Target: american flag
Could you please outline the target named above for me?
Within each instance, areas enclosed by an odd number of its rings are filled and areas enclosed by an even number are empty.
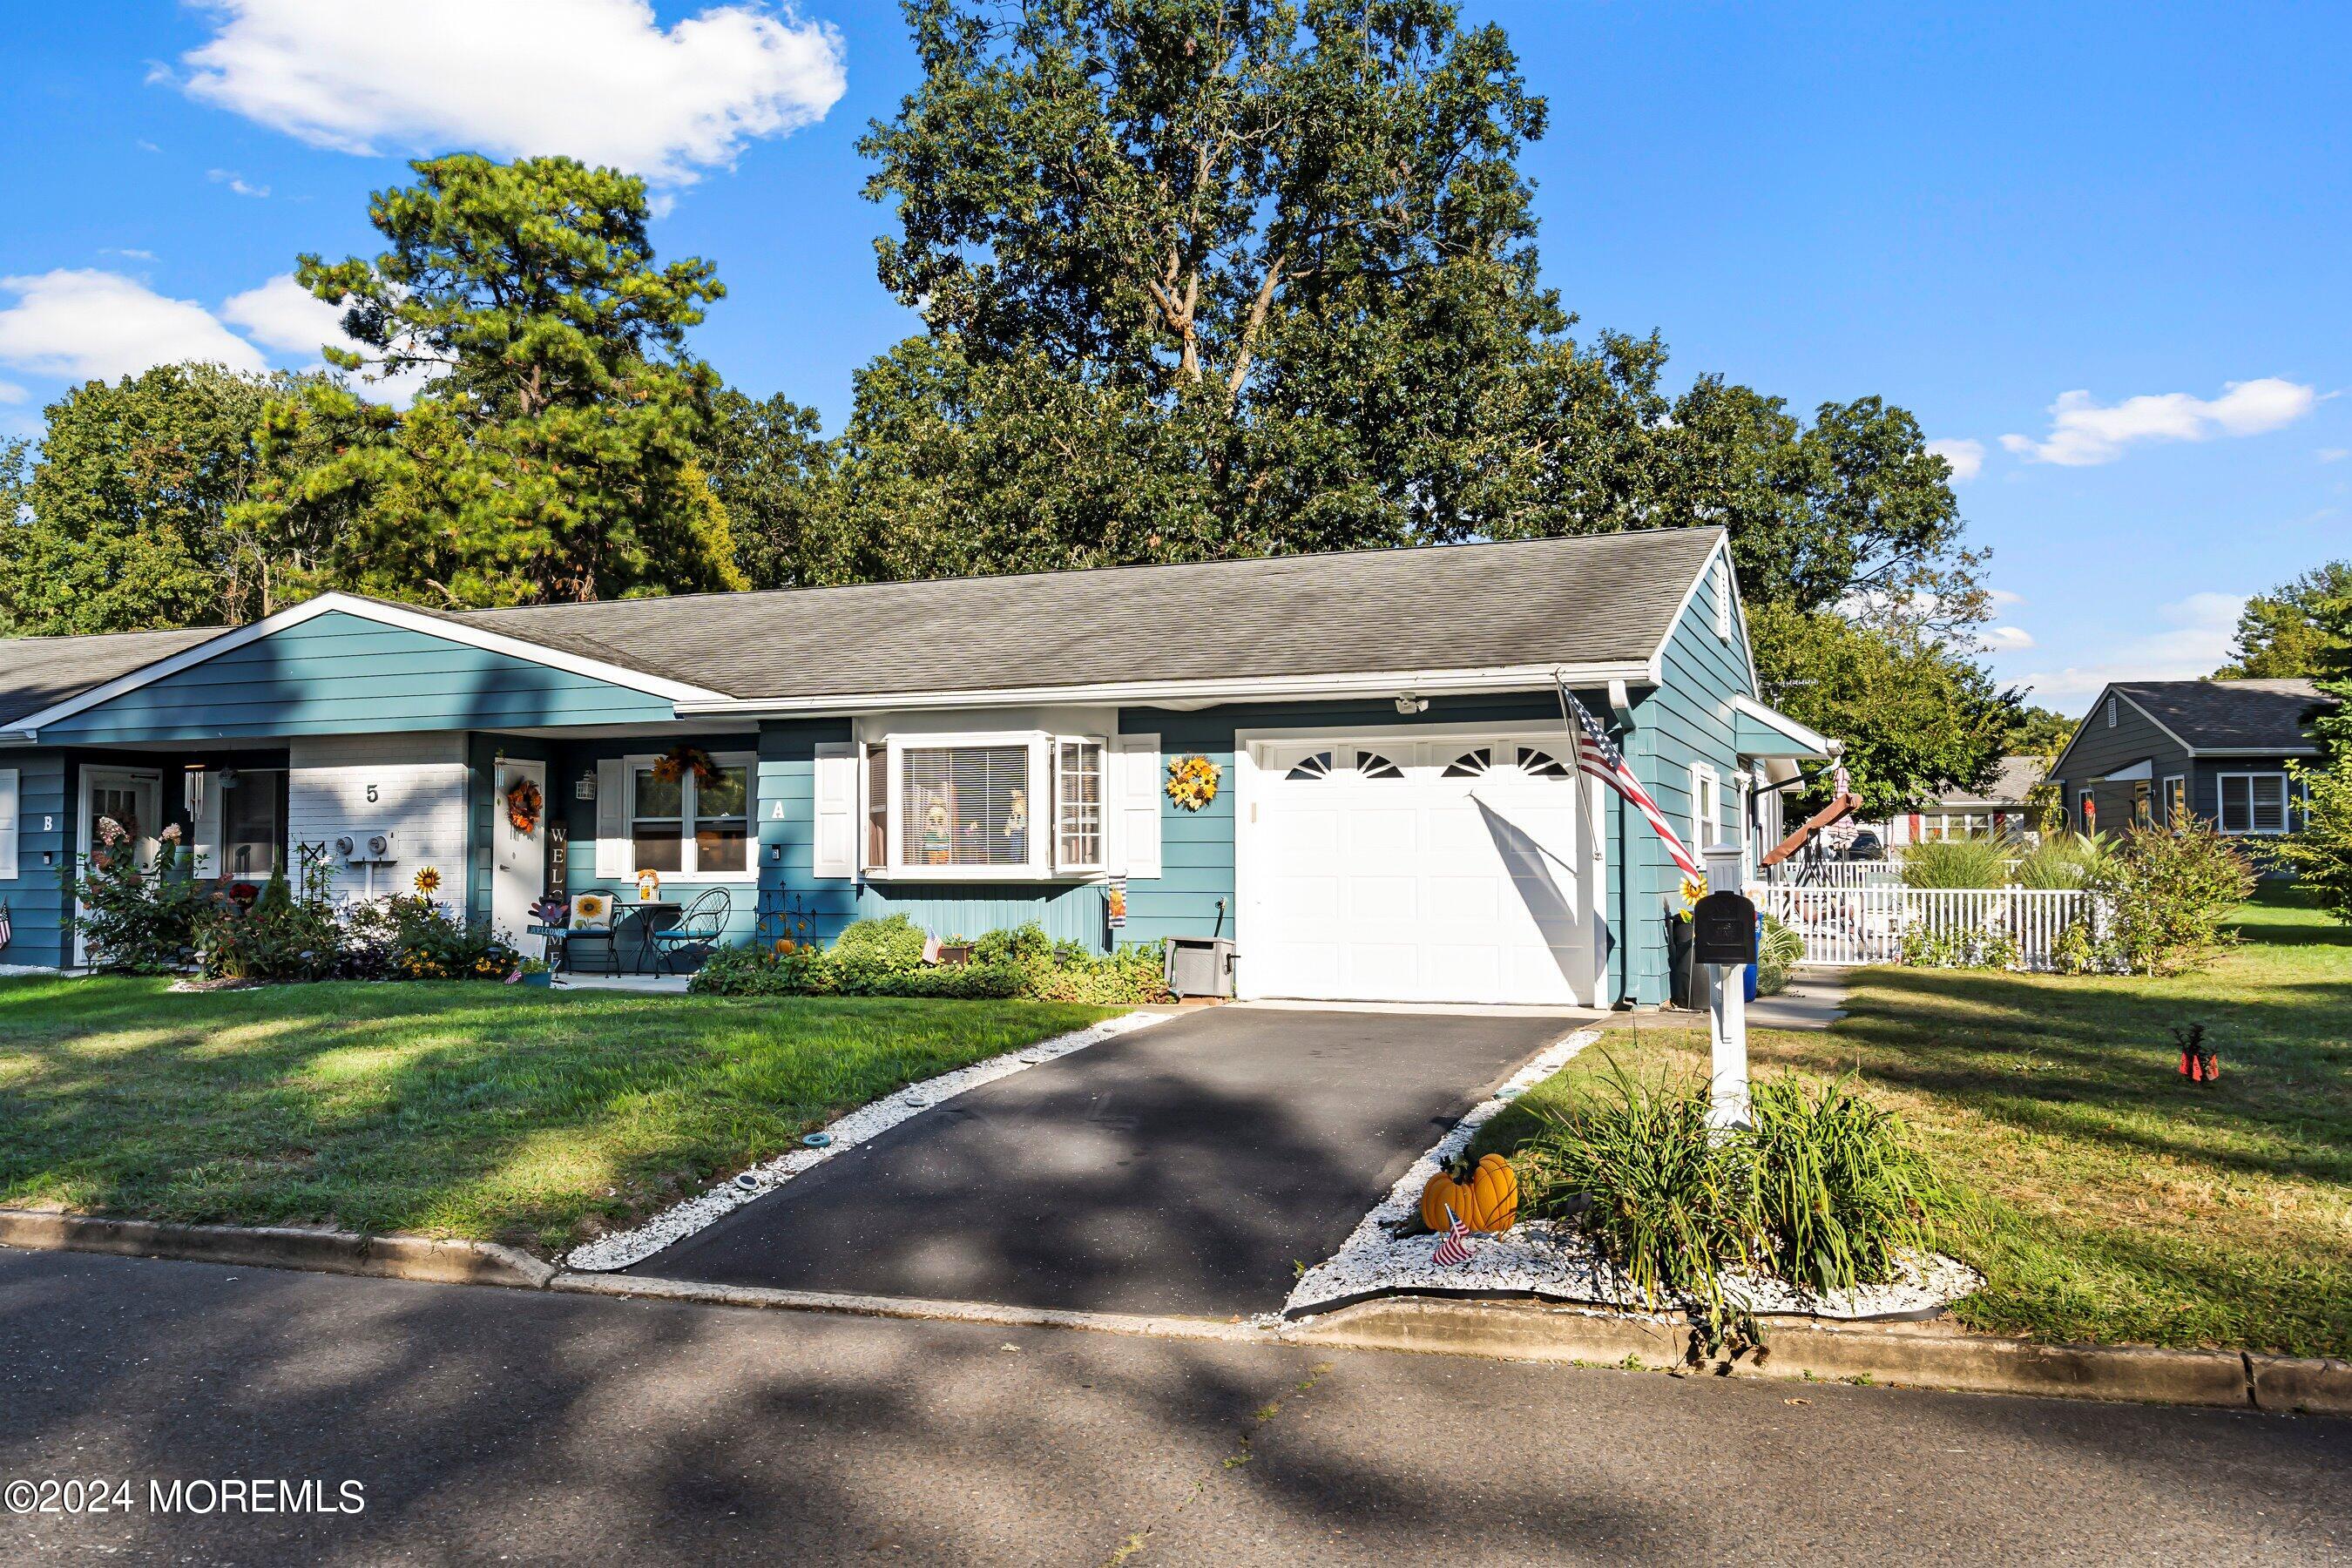
[[[1448,1205],[1444,1206],[1450,1226],[1447,1234],[1440,1239],[1432,1255],[1432,1261],[1439,1266],[1450,1268],[1458,1266],[1469,1259],[1472,1254],[1468,1242],[1468,1230]]]
[[[1563,684],[1560,697],[1575,721],[1579,768],[1581,772],[1601,781],[1638,809],[1664,844],[1674,860],[1690,879],[1705,884],[1706,872],[1691,851],[1683,844],[1646,790],[1643,787],[1599,721]]]

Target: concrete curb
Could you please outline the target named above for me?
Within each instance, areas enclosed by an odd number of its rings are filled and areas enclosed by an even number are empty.
[[[2273,1413],[2352,1416],[2352,1364],[2336,1361],[2252,1355],[2245,1352],[2046,1342],[1970,1333],[1938,1323],[1841,1323],[1805,1319],[1764,1319],[1761,1346],[1734,1358],[1691,1359],[1689,1329],[1677,1319],[1625,1318],[1535,1303],[1393,1298],[1348,1307],[1284,1332],[1284,1342],[1398,1351],[1701,1371],[1719,1375],[1861,1381],[1976,1392],[2252,1409]]]
[[[565,1270],[500,1244],[307,1229],[182,1225],[0,1208],[0,1246],[37,1250],[68,1250],[714,1306],[1099,1332],[1216,1342],[1323,1346],[1794,1379],[1847,1380],[1987,1393],[2182,1405],[2326,1416],[2352,1416],[2352,1363],[2234,1352],[2046,1342],[1972,1334],[1938,1323],[1870,1323],[1766,1318],[1762,1345],[1732,1359],[1691,1361],[1689,1329],[1677,1318],[1623,1317],[1538,1302],[1396,1297],[1369,1300],[1290,1324],[1026,1308],[1001,1304],[764,1289]]]
[[[553,1291],[615,1298],[878,1318],[977,1323],[1006,1327],[1066,1329],[1137,1336],[1228,1342],[1276,1343],[1282,1335],[1250,1322],[1169,1315],[1139,1315],[1021,1307],[993,1303],[746,1287],[568,1270],[557,1273],[547,1287]]]
[[[535,1289],[544,1288],[556,1272],[552,1266],[513,1247],[489,1243],[394,1236],[371,1237],[320,1229],[199,1226],[105,1218],[54,1212],[0,1209],[0,1245],[34,1249],[83,1251],[400,1279]]]

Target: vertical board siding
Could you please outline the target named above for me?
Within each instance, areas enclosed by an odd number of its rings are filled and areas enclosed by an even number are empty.
[[[215,656],[43,728],[43,741],[128,742],[265,736],[318,735],[667,721],[675,716],[671,703],[632,689],[334,611]]]
[[[19,772],[18,876],[0,882],[0,900],[9,906],[14,934],[7,947],[0,949],[0,967],[59,968],[66,962],[68,913],[65,879],[70,864],[76,776],[66,754],[58,752],[0,750],[0,765]]]
[[[1644,693],[1634,705],[1635,729],[1622,742],[1629,762],[1675,829],[1696,853],[1690,778],[1692,764],[1704,763],[1717,772],[1723,792],[1717,817],[1736,832],[1738,751],[1737,719],[1728,699],[1754,692],[1738,616],[1733,616],[1733,636],[1727,639],[1717,633],[1718,577],[1707,572],[1664,645],[1661,684]],[[1631,934],[1623,973],[1631,1000],[1643,1005],[1661,1004],[1670,996],[1667,924],[1680,906],[1681,870],[1637,814],[1629,814],[1619,843],[1626,851],[1624,879],[1632,907],[1616,912],[1612,928]]]

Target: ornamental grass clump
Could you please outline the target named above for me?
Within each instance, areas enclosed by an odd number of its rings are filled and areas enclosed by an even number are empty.
[[[1891,1279],[1898,1250],[1924,1247],[1930,1175],[1897,1118],[1858,1095],[1847,1079],[1812,1089],[1802,1077],[1790,1072],[1759,1081],[1752,1090],[1753,1126],[1746,1137],[1750,1146],[1754,1231],[1761,1242],[1759,1263],[1784,1279],[1816,1289],[1838,1289]]]
[[[1705,1079],[1664,1074],[1644,1079],[1612,1060],[1605,1072],[1564,1109],[1539,1109],[1538,1130],[1519,1152],[1522,1182],[1532,1215],[1573,1222],[1650,1302],[1672,1297],[1694,1297],[1718,1310],[1723,1302],[1721,1270],[1745,1257],[1748,1240],[1742,1196],[1748,1184],[1736,1141],[1717,1142],[1708,1129],[1709,1093]]]
[[[1972,837],[1916,843],[1904,849],[1900,871],[1905,887],[1926,889],[1972,889],[2001,888],[2008,879],[2009,861],[2015,857],[2016,846],[2007,837]]]
[[[1537,1109],[1538,1129],[1516,1154],[1528,1215],[1572,1223],[1650,1303],[1682,1299],[1704,1308],[1711,1333],[1739,1313],[1725,1293],[1725,1272],[1747,1267],[1818,1291],[1891,1281],[1900,1252],[1926,1247],[1932,1178],[1899,1119],[1862,1097],[1848,1079],[1816,1088],[1793,1072],[1756,1083],[1751,1127],[1723,1131],[1709,1128],[1710,1086],[1698,1073],[1638,1078],[1613,1061],[1563,1108]]]
[[[2087,887],[2109,868],[2113,856],[2113,846],[2104,835],[2058,834],[2046,837],[2021,858],[2013,875],[2016,885],[2038,890],[2072,890]]]

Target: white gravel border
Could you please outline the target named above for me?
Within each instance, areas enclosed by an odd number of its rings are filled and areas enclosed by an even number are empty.
[[[1171,1013],[1138,1012],[1125,1015],[922,1080],[851,1111],[822,1129],[831,1141],[822,1147],[800,1146],[717,1185],[701,1195],[675,1205],[636,1229],[604,1236],[573,1249],[562,1262],[564,1268],[605,1273],[638,1263],[809,1170],[963,1092],[1173,1016]]]
[[[1295,1319],[1375,1297],[1402,1294],[1530,1297],[1647,1314],[1696,1303],[1643,1300],[1639,1290],[1572,1227],[1536,1219],[1474,1239],[1470,1260],[1451,1268],[1432,1261],[1439,1237],[1427,1233],[1399,1235],[1416,1222],[1420,1195],[1429,1180],[1467,1147],[1480,1128],[1528,1089],[1550,1075],[1603,1036],[1601,1030],[1587,1028],[1569,1035],[1533,1058],[1491,1097],[1470,1111],[1397,1182],[1385,1200],[1369,1212],[1337,1254],[1303,1274],[1284,1305],[1281,1319]],[[1983,1285],[1980,1275],[1950,1258],[1927,1254],[1903,1259],[1894,1284],[1819,1294],[1769,1276],[1739,1271],[1726,1275],[1726,1296],[1750,1312],[1852,1320],[1927,1316]]]

